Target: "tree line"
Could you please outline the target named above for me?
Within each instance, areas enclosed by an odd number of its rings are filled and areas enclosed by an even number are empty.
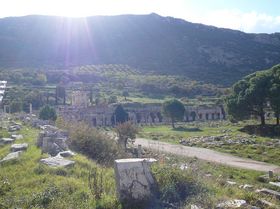
[[[231,94],[227,97],[225,101],[228,113],[231,118],[237,120],[241,120],[248,119],[252,116],[256,116],[260,118],[261,125],[266,125],[265,117],[265,113],[269,111],[273,111],[276,119],[276,124],[279,125],[280,109],[280,64],[267,70],[256,72],[245,77],[233,85]]]

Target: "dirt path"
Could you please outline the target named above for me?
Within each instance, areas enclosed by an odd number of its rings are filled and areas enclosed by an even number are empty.
[[[243,158],[234,156],[204,148],[191,147],[187,146],[170,144],[168,143],[157,141],[149,140],[141,138],[137,138],[134,144],[141,144],[143,147],[152,149],[157,151],[164,152],[182,156],[192,157],[196,157],[200,159],[213,162],[235,167],[246,169],[250,169],[254,170],[268,172],[266,171],[272,170],[275,172],[280,173],[280,167],[275,165]]]

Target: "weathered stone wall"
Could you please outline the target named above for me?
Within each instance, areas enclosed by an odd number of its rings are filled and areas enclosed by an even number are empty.
[[[113,116],[115,108],[114,106],[102,106],[82,107],[66,106],[62,106],[57,109],[58,114],[68,121],[83,121],[92,126],[112,126],[114,123],[114,118]],[[129,120],[136,124],[145,124],[149,125],[154,124],[165,124],[170,122],[168,118],[164,117],[164,116],[161,112],[161,105],[145,105],[147,106],[133,107],[124,107],[128,114]],[[186,107],[186,112],[184,116],[184,122],[193,121],[219,120],[225,117],[222,107],[218,106],[214,107]]]

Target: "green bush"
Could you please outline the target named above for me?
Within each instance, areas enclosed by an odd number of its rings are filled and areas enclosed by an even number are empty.
[[[54,108],[50,107],[49,105],[45,105],[40,111],[39,116],[40,119],[45,120],[51,120],[55,121],[57,118],[56,112]]]
[[[59,198],[59,195],[60,193],[57,187],[55,186],[49,186],[49,187],[44,190],[44,191],[33,195],[33,198],[31,202],[31,206],[36,206],[36,208],[39,204],[39,206],[43,206],[44,208],[48,206],[51,202],[57,198]]]
[[[189,172],[180,170],[180,169],[169,166],[161,165],[155,165],[152,167],[152,171],[158,185],[158,189],[160,200],[163,202],[173,203],[178,204],[183,203],[186,199],[188,197],[198,194],[201,190],[202,192],[202,188],[195,178]]]
[[[108,135],[101,131],[91,127],[84,123],[66,123],[60,122],[60,126],[68,130],[69,132],[69,139],[68,143],[73,150],[84,154],[90,158],[95,160],[99,163],[103,164],[108,165],[112,164],[114,159],[121,156],[123,154],[121,148],[120,150],[118,146],[115,140],[114,140]]]

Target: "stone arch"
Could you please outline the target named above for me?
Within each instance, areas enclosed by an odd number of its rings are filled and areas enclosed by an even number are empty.
[[[160,123],[162,122],[163,118],[160,112],[157,112],[156,114],[158,118]]]
[[[196,116],[197,116],[195,112],[193,110],[190,114],[190,115],[192,119],[192,121],[195,121],[196,120]]]
[[[156,115],[152,112],[151,111],[150,116],[152,120],[152,123],[156,123],[155,122]]]
[[[92,121],[93,126],[97,126],[97,120],[95,116],[94,118],[93,116]]]
[[[141,123],[141,118],[142,118],[140,113],[136,113],[136,119],[137,123]]]

